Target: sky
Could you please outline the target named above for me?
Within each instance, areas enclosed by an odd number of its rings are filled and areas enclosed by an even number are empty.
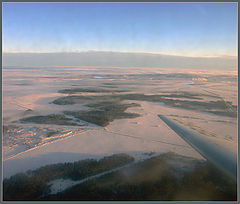
[[[37,53],[60,52],[75,52],[100,51],[150,53],[169,55],[201,57],[222,56],[237,56],[237,3],[17,3],[3,2],[3,53],[21,53],[28,52]]]

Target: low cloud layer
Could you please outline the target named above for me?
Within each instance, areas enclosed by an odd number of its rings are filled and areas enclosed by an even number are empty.
[[[228,70],[237,69],[237,57],[226,56],[220,57],[187,57],[181,56],[163,55],[157,54],[135,53],[106,52],[101,52],[89,51],[90,52],[70,53],[3,53],[3,66],[15,66],[20,67],[25,66],[29,67],[34,66],[77,66],[94,66],[117,67],[147,67],[170,68],[179,68],[202,69],[211,69]]]

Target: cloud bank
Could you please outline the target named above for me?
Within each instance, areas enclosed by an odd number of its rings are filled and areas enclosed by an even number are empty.
[[[107,52],[88,51],[89,52],[69,53],[13,53],[3,53],[3,66],[7,67],[14,66],[18,67],[47,66],[45,67],[54,66],[93,66],[116,67],[146,67],[153,68],[151,67],[162,68],[172,68],[207,69],[228,70],[232,70],[237,69],[237,57],[232,56],[212,57],[188,57],[182,56],[164,55],[158,54],[136,53]]]

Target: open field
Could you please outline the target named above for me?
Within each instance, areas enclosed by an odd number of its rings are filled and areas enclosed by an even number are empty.
[[[198,71],[194,72],[173,70],[140,68],[113,68],[79,67],[59,68],[4,68],[3,73],[3,173],[6,184],[13,179],[27,179],[25,175],[27,171],[37,172],[39,168],[49,165],[61,169],[57,164],[74,162],[89,161],[96,162],[113,154],[126,154],[140,170],[144,157],[145,165],[153,165],[153,172],[160,159],[161,168],[173,168],[156,156],[153,163],[151,157],[171,152],[184,164],[187,171],[179,169],[169,174],[164,170],[164,176],[167,180],[163,182],[161,175],[154,183],[146,177],[146,181],[141,180],[139,172],[129,182],[124,175],[122,183],[116,180],[125,171],[121,169],[101,175],[84,183],[78,184],[70,180],[74,177],[61,176],[53,178],[57,181],[51,185],[55,186],[64,181],[69,189],[55,194],[48,195],[49,190],[48,183],[50,179],[38,184],[43,191],[28,193],[25,198],[36,200],[44,192],[43,200],[53,200],[62,199],[74,195],[72,200],[77,199],[89,200],[84,193],[76,197],[74,191],[81,189],[93,189],[103,196],[91,195],[95,200],[104,199],[108,196],[116,200],[133,200],[137,198],[142,199],[159,200],[208,200],[235,199],[234,184],[227,184],[225,180],[217,182],[213,179],[207,188],[210,194],[198,193],[200,189],[212,171],[205,159],[160,119],[158,115],[166,116],[175,122],[184,126],[218,147],[235,155],[237,154],[237,76],[235,72],[214,71],[210,72]],[[145,197],[138,197],[139,193],[153,185],[159,186],[178,185],[177,190],[163,197],[165,193],[157,195],[158,187],[154,190],[155,194],[146,193]],[[196,178],[197,184],[192,193],[200,197],[187,197],[184,191],[192,187],[188,182],[190,178],[199,176],[199,171],[204,172],[201,180]],[[102,170],[88,175],[89,177],[100,174],[113,168],[119,168],[118,163],[110,168],[99,168]],[[219,185],[228,185],[227,189],[217,190]],[[116,181],[118,189],[111,189],[111,185]],[[130,197],[130,188],[135,190],[132,194],[136,197]],[[17,198],[7,193],[9,200]],[[103,185],[105,186],[101,191],[98,187]],[[32,182],[30,178],[26,185]],[[139,185],[139,192],[135,189]]]

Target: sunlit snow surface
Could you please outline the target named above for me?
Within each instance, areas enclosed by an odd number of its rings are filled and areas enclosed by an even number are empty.
[[[171,151],[180,154],[197,158],[203,158],[165,124],[159,119],[158,114],[164,115],[217,144],[221,148],[225,148],[237,154],[237,118],[219,115],[197,110],[191,110],[172,106],[159,102],[154,102],[135,100],[127,100],[123,102],[140,104],[142,106],[128,108],[126,112],[139,113],[141,117],[115,120],[105,127],[101,127],[85,121],[79,121],[77,126],[71,126],[44,124],[19,123],[19,119],[32,116],[55,114],[60,114],[64,111],[77,111],[90,109],[83,104],[63,105],[57,105],[51,102],[63,96],[68,96],[68,93],[59,93],[58,91],[63,89],[84,88],[100,88],[114,91],[105,93],[91,93],[83,92],[72,95],[87,96],[136,93],[148,95],[166,95],[182,93],[198,94],[197,98],[186,97],[176,98],[170,97],[173,99],[204,102],[221,100],[227,103],[232,102],[229,106],[229,111],[236,111],[231,108],[237,105],[237,72],[231,71],[198,71],[149,68],[131,68],[78,67],[51,67],[47,68],[3,68],[3,121],[4,129],[3,140],[4,176],[10,176],[18,172],[39,167],[46,164],[77,160],[87,158],[99,158],[105,155],[122,152],[126,152],[136,157],[145,152],[167,152]],[[124,90],[124,92],[114,93],[118,90]]]

